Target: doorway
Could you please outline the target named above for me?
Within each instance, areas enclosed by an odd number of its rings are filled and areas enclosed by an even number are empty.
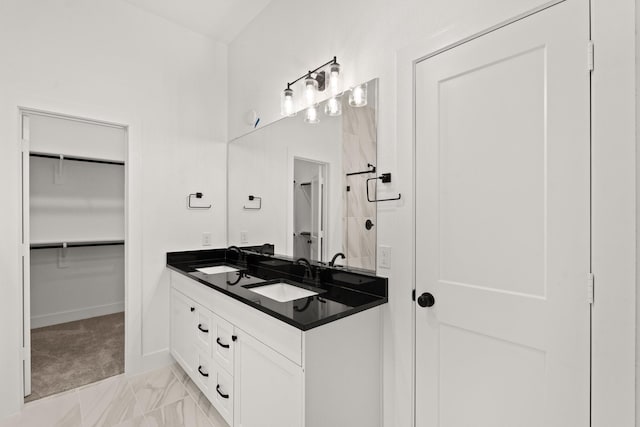
[[[590,302],[587,296],[590,273],[590,80],[586,57],[589,29],[588,3],[567,0],[415,63],[415,159],[416,217],[415,408],[416,427],[455,426],[588,426],[590,417]]]
[[[38,111],[23,109],[20,113],[22,125],[23,263],[23,342],[24,352],[23,373],[25,403],[107,378],[124,372],[125,323],[124,314],[125,285],[125,158],[128,130],[123,126]]]
[[[294,257],[323,262],[327,260],[326,249],[327,245],[325,232],[326,228],[326,202],[325,179],[327,175],[327,163],[298,158],[294,158],[294,180],[293,203],[294,235],[293,253]]]

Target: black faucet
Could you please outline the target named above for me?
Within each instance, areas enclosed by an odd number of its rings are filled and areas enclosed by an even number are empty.
[[[238,261],[239,261],[243,258],[244,254],[244,253],[241,249],[236,246],[232,246],[234,245],[227,247],[227,251],[233,251],[237,252],[238,256]]]
[[[304,265],[306,269],[305,273],[308,272],[309,279],[314,277],[314,273],[313,268],[310,263],[306,258],[299,258],[294,262],[297,264]]]
[[[331,267],[335,266],[335,262],[338,257],[339,257],[342,259],[346,259],[345,255],[343,253],[339,252],[335,254],[331,260],[328,265]]]

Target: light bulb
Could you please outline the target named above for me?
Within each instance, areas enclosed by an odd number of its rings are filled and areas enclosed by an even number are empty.
[[[340,116],[342,112],[342,104],[341,100],[335,97],[331,97],[333,98],[328,99],[325,105],[324,111],[326,115],[334,117],[336,116]]]
[[[294,109],[293,94],[293,90],[289,88],[284,90],[281,101],[281,115],[290,117],[291,116],[295,116],[296,113]]]
[[[331,91],[332,95],[337,95],[340,91],[341,87],[340,70],[340,64],[336,63],[331,64],[330,68],[329,79],[329,87]]]
[[[317,80],[310,76],[309,74],[305,80],[305,84],[304,95],[306,103],[310,106],[315,104],[315,99],[318,88],[318,84]]]
[[[367,105],[367,85],[365,82],[364,84],[354,87],[351,92],[349,98],[349,105],[356,107],[362,107]]]
[[[317,105],[313,105],[306,109],[306,115],[304,121],[309,124],[316,124],[320,122],[320,121],[318,117]]]

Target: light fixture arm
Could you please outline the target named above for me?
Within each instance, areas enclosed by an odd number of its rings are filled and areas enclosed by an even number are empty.
[[[287,83],[287,89],[290,89],[292,85],[293,85],[303,79],[309,77],[321,69],[329,65],[336,64],[337,62],[337,57],[335,56],[334,55],[333,59],[319,66],[313,70],[311,70],[291,82]]]

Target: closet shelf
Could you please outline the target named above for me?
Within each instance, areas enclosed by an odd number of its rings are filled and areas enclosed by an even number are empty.
[[[64,248],[66,244],[66,248],[79,247],[111,246],[124,245],[124,240],[102,240],[98,241],[81,241],[59,242],[54,242],[30,243],[30,249],[41,249]]]

